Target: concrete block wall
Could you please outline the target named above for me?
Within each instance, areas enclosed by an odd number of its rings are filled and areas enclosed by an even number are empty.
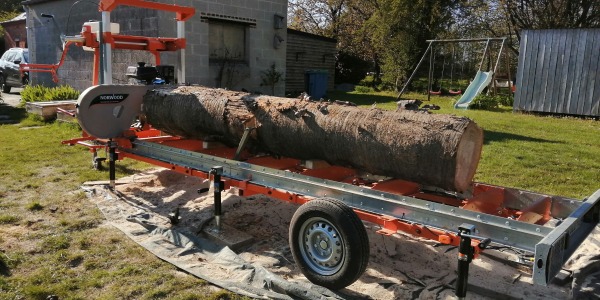
[[[201,17],[206,14],[251,19],[256,20],[256,26],[248,28],[246,33],[248,57],[247,62],[235,64],[236,77],[232,82],[236,85],[225,87],[236,90],[245,89],[251,91],[256,91],[267,94],[271,92],[269,87],[261,86],[261,74],[275,64],[277,70],[285,76],[286,64],[286,43],[287,37],[286,20],[283,21],[283,29],[274,29],[274,15],[287,16],[287,0],[268,0],[224,1],[220,0],[188,1],[177,0],[174,4],[183,5],[193,5],[196,9],[196,15],[185,24],[187,41],[186,56],[186,81],[193,84],[199,84],[209,86],[219,86],[217,75],[220,65],[209,60],[209,32],[210,20]],[[165,12],[161,12],[160,23],[160,36],[176,36],[176,25],[172,18],[172,14]],[[176,53],[164,53],[160,55],[164,64],[176,64]],[[275,91],[276,95],[284,95],[285,87],[285,81],[280,81],[276,86]],[[277,50],[274,46],[274,40],[276,33],[284,40]]]

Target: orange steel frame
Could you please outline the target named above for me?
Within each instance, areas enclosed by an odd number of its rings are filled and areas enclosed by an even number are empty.
[[[56,84],[59,80],[57,74],[57,70],[61,67],[64,62],[68,49],[71,44],[76,44],[70,41],[65,43],[63,52],[59,61],[57,64],[21,64],[19,65],[21,77],[23,78],[24,72],[40,72],[51,73],[52,79]]]
[[[444,244],[458,246],[460,241],[460,237],[452,232],[448,232],[409,222],[405,222],[389,216],[375,214],[360,210],[354,209],[355,213],[363,220],[379,225],[382,228],[377,232],[384,235],[391,235],[400,231],[408,233],[419,237],[437,241]],[[253,183],[248,180],[243,181],[227,178],[223,178],[224,182],[224,188],[227,189],[234,187],[240,190],[242,196],[249,196],[257,194],[262,194],[295,204],[303,204],[311,200],[312,198],[283,190],[267,187]],[[126,151],[119,151],[119,159],[128,158],[165,168],[175,172],[204,179],[209,179],[209,173],[177,165],[130,153]],[[163,141],[163,144],[167,144],[176,148],[189,149],[190,143],[197,143],[202,144],[202,141],[178,139],[169,137],[167,142]],[[217,151],[229,158],[233,157],[235,149],[231,148],[224,148],[216,150],[203,151],[214,155]],[[261,157],[263,161],[273,167],[279,164],[280,159]],[[320,173],[325,176],[330,175],[329,170],[321,170],[320,172],[314,172],[309,176],[320,177],[318,173]],[[129,140],[119,140],[118,144],[129,144]],[[283,166],[289,166],[289,161],[284,160]],[[472,241],[473,246],[478,245],[479,241]],[[399,185],[399,189],[406,188]],[[296,160],[298,165],[300,161]],[[479,247],[475,247],[479,251]]]
[[[398,179],[394,179],[382,182],[370,183],[359,178],[357,170],[336,166],[332,166],[316,169],[308,169],[301,167],[301,161],[293,158],[253,157],[244,151],[242,155],[246,162],[251,164],[300,173],[304,175],[364,186],[373,189],[445,204],[473,211],[510,218],[525,222],[543,224],[550,219],[550,198],[544,199],[522,211],[506,208],[504,204],[504,188],[480,183],[475,183],[473,187],[473,196],[466,199],[460,199],[448,195],[422,192],[419,184]],[[119,147],[119,159],[129,158],[172,170],[179,173],[208,180],[210,175],[206,172],[134,154],[126,151],[132,147],[130,138],[136,138],[149,142],[153,142],[180,149],[188,150],[224,158],[232,159],[237,149],[224,146],[207,149],[203,149],[203,141],[186,139],[174,136],[163,136],[161,132],[146,125],[144,130],[130,130],[124,134],[124,138],[115,139]],[[461,238],[455,233],[399,219],[394,217],[367,212],[357,209],[353,209],[360,219],[379,225],[381,229],[377,232],[384,235],[391,235],[400,231],[419,237],[436,241],[443,244],[458,246]],[[235,187],[239,190],[241,195],[248,196],[255,194],[264,194],[285,201],[298,204],[306,203],[313,198],[279,189],[271,188],[254,183],[249,180],[238,180],[224,177],[225,188]],[[86,141],[95,139],[85,135],[85,137],[62,142],[70,145],[79,144],[90,147]],[[477,256],[483,250],[477,247],[480,241],[471,240]],[[89,150],[94,152],[99,148],[95,146]],[[528,212],[538,217],[532,219]]]
[[[178,38],[150,37],[113,34],[110,32],[103,32],[102,36],[104,43],[109,43],[112,49],[119,49],[147,51],[153,54],[155,59],[155,65],[160,65],[160,52],[167,51],[177,51],[186,47],[186,38]],[[100,44],[97,39],[97,34],[92,31],[90,26],[83,26],[80,36],[76,36],[77,41],[69,41],[65,43],[60,61],[56,64],[20,64],[21,77],[26,72],[42,72],[51,73],[53,82],[59,82],[57,71],[64,62],[69,46],[74,44],[81,47],[89,47],[94,49],[93,74],[93,85],[98,85],[99,82]],[[104,12],[109,12],[115,9],[119,5],[166,11],[175,12],[177,21],[188,21],[195,13],[195,8],[175,5],[152,2],[141,0],[101,0],[99,4],[99,11]]]

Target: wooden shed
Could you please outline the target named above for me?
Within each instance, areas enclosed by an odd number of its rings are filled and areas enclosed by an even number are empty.
[[[334,90],[335,64],[335,58],[337,41],[334,39],[308,33],[288,28],[287,31],[286,74],[285,80],[286,88],[286,93],[298,93],[306,91],[306,84],[307,72],[311,72],[315,71],[327,74],[327,90]]]
[[[600,117],[600,29],[566,29],[524,30],[521,39],[516,82],[516,90],[513,110],[597,117]]]

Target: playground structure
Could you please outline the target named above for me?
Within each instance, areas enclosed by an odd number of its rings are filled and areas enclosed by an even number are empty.
[[[435,91],[433,86],[435,69],[436,44],[452,44],[451,58],[450,85],[454,84],[454,66],[456,57],[455,44],[468,43],[480,43],[485,42],[484,48],[478,68],[475,76],[465,91],[459,90],[453,90],[451,86],[447,92],[452,95],[462,95],[455,105],[455,108],[467,108],[470,102],[486,88],[491,84],[495,93],[498,87],[505,87],[512,91],[513,87],[509,66],[508,53],[504,48],[505,46],[506,38],[489,38],[455,39],[427,40],[428,46],[420,60],[407,81],[405,83],[397,97],[399,101],[412,81],[428,55],[429,55],[428,81],[427,84],[428,102],[432,94],[437,95],[441,95],[441,86],[446,64],[446,55],[443,59],[441,77],[439,81],[438,91]],[[501,57],[504,52],[506,64],[507,81],[500,82],[496,76]],[[491,43],[500,43],[497,56],[493,65],[490,63],[492,58],[492,52],[490,48]],[[463,74],[466,52],[462,53],[461,75]],[[488,66],[487,71],[482,71],[486,57],[488,60]]]
[[[57,70],[63,65],[70,46],[75,45],[94,52],[92,80],[94,85],[103,84],[112,84],[112,49],[147,51],[154,55],[156,66],[160,65],[160,52],[169,51],[178,51],[178,60],[176,72],[177,76],[177,81],[181,83],[185,82],[185,49],[186,45],[185,32],[185,21],[189,20],[195,13],[196,8],[138,0],[101,0],[98,6],[101,13],[101,21],[95,22],[84,22],[80,35],[68,36],[62,36],[63,42],[63,51],[59,62],[55,64],[20,64],[20,72],[35,72],[50,73],[54,82],[58,82]],[[119,5],[174,12],[177,25],[177,37],[173,38],[124,35],[119,34],[119,24],[110,22],[111,12]]]

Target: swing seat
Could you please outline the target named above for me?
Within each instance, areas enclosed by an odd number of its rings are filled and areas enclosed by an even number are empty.
[[[429,93],[429,94],[434,95],[441,95],[442,91],[441,93],[441,90],[437,91],[430,90]]]
[[[451,90],[451,88],[448,92],[449,94],[454,95],[458,95],[462,94],[462,90]]]

